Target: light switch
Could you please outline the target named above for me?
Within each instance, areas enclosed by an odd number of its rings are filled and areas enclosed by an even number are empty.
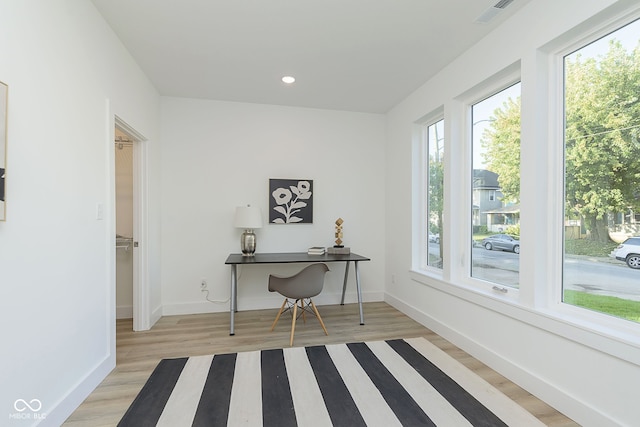
[[[103,220],[104,216],[104,205],[101,203],[97,203],[96,206],[96,220]]]

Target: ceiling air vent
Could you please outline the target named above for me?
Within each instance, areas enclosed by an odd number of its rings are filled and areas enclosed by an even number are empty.
[[[500,0],[494,5],[485,11],[482,15],[477,18],[475,22],[480,23],[487,23],[490,21],[501,12],[509,5],[515,0]]]
[[[501,0],[493,6],[495,8],[502,9],[506,8],[509,4],[513,2],[515,0]]]

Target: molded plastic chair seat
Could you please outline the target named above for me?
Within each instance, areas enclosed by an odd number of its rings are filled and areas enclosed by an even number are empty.
[[[327,330],[317,309],[311,298],[319,294],[323,289],[325,273],[330,270],[325,263],[317,263],[308,266],[295,275],[289,277],[285,277],[273,275],[269,276],[268,288],[270,292],[277,292],[284,296],[285,299],[270,330],[273,331],[282,313],[289,310],[292,311],[292,323],[290,339],[290,345],[293,345],[294,334],[297,317],[302,316],[306,323],[305,312],[309,311],[317,317],[326,335],[328,335]],[[305,307],[305,300],[309,301]],[[300,315],[298,312],[299,307],[301,311]],[[290,299],[295,301],[291,304]],[[312,311],[308,310],[311,305]]]

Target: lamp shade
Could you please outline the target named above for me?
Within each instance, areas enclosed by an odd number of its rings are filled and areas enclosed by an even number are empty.
[[[262,216],[260,208],[255,207],[249,206],[237,207],[236,209],[234,221],[234,226],[237,228],[248,229],[252,229],[261,228],[263,224],[262,220]]]

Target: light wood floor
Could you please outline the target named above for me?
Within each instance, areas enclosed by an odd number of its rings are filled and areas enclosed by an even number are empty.
[[[64,425],[95,427],[116,425],[159,361],[163,358],[191,356],[287,347],[289,342],[290,318],[283,316],[274,332],[268,332],[278,310],[239,311],[236,316],[235,336],[229,336],[229,314],[225,313],[171,316],[161,318],[150,331],[132,332],[132,320],[117,320],[117,367],[71,416]],[[577,424],[447,341],[385,303],[365,303],[365,325],[360,326],[357,304],[322,306],[319,309],[330,335],[325,336],[315,318],[308,319],[306,325],[300,320],[296,329],[294,346],[299,346],[366,341],[423,336],[483,378],[530,412],[548,426],[558,427],[573,426]]]

